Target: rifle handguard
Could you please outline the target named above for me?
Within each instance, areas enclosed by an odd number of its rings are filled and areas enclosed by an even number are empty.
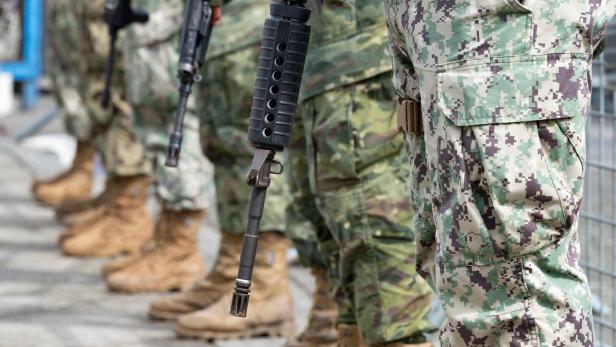
[[[303,7],[292,5],[272,3],[270,7],[270,17],[266,19],[263,30],[262,43],[249,125],[249,139],[256,147],[278,151],[283,150],[287,145],[291,136],[309,42],[311,28],[306,24],[310,17],[311,11]]]

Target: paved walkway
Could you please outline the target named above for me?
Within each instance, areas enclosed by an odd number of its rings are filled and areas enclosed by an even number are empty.
[[[221,342],[211,345],[197,341],[182,341],[175,339],[170,324],[149,322],[145,314],[148,304],[157,295],[121,295],[108,293],[99,275],[102,260],[88,260],[62,257],[56,246],[56,240],[61,227],[54,219],[52,211],[37,205],[31,198],[29,190],[32,180],[31,173],[51,173],[54,163],[50,160],[25,151],[0,136],[0,347],[182,347],[205,346],[237,347],[241,346],[262,347],[273,347],[282,345],[282,339],[263,339]],[[312,280],[306,270],[295,267],[292,271],[293,289],[296,301],[295,308],[298,326],[303,326],[305,316],[310,304],[309,294],[313,285]],[[212,264],[219,238],[213,227],[204,227],[201,243],[208,264]]]

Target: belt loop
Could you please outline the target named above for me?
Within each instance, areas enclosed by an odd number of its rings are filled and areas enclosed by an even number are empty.
[[[412,133],[419,134],[423,133],[422,119],[421,106],[421,102],[416,100],[399,98],[396,106],[397,120],[398,127],[400,131],[407,133]]]

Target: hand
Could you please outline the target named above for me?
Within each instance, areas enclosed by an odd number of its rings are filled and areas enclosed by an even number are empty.
[[[221,19],[222,15],[222,10],[221,6],[214,6],[212,9],[212,24],[215,25],[219,23]]]

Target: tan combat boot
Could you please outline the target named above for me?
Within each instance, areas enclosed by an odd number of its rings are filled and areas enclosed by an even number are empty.
[[[140,259],[147,253],[153,250],[156,246],[156,236],[154,238],[147,241],[138,252],[130,254],[122,255],[113,258],[108,261],[102,266],[101,273],[102,277],[106,280],[108,276],[115,272],[119,271],[132,264],[136,262]],[[158,235],[157,234],[158,223],[154,231],[154,235]]]
[[[336,320],[337,314],[337,305],[330,295],[328,281],[325,269],[313,267],[311,271],[316,281],[316,286],[313,295],[313,302],[311,310],[309,314],[309,320],[306,329],[299,335],[287,341],[284,347],[335,347],[337,344]]]
[[[66,204],[90,199],[92,184],[92,176],[94,164],[94,159],[96,151],[93,145],[89,143],[78,143],[77,150],[71,169],[53,179],[48,181],[35,181],[32,187],[32,192],[35,199],[39,202],[54,208]]]
[[[264,336],[289,336],[294,331],[293,305],[288,276],[288,269],[286,259],[286,253],[290,242],[279,233],[269,232],[261,235],[253,278],[253,285],[247,317],[243,318],[229,316],[229,311],[232,295],[231,291],[224,296],[216,303],[205,309],[179,317],[175,329],[178,336],[186,338],[198,338],[210,341],[221,339],[231,339]]]
[[[143,252],[139,258],[135,260],[127,259],[128,264],[107,276],[106,281],[109,290],[129,293],[150,292],[160,292],[183,289],[205,275],[203,258],[198,246],[198,233],[205,215],[205,211],[176,211],[163,209],[160,216],[155,237],[156,246],[151,250]]]
[[[78,225],[93,221],[104,214],[106,204],[111,202],[114,195],[114,190],[117,184],[117,177],[109,177],[106,182],[104,191],[96,197],[87,201],[75,202],[61,205],[56,210],[56,219],[66,226]]]
[[[112,256],[122,254],[128,254],[136,252],[151,238],[153,227],[147,206],[147,201],[151,179],[146,176],[119,177],[112,198],[102,216],[93,221],[67,228],[60,237],[60,246],[65,254],[75,256]]]
[[[151,319],[158,320],[175,320],[181,315],[204,309],[217,302],[222,297],[232,291],[237,273],[241,251],[243,236],[223,231],[219,249],[216,261],[211,272],[204,278],[194,283],[192,287],[180,293],[158,299],[152,302],[148,313]]]

